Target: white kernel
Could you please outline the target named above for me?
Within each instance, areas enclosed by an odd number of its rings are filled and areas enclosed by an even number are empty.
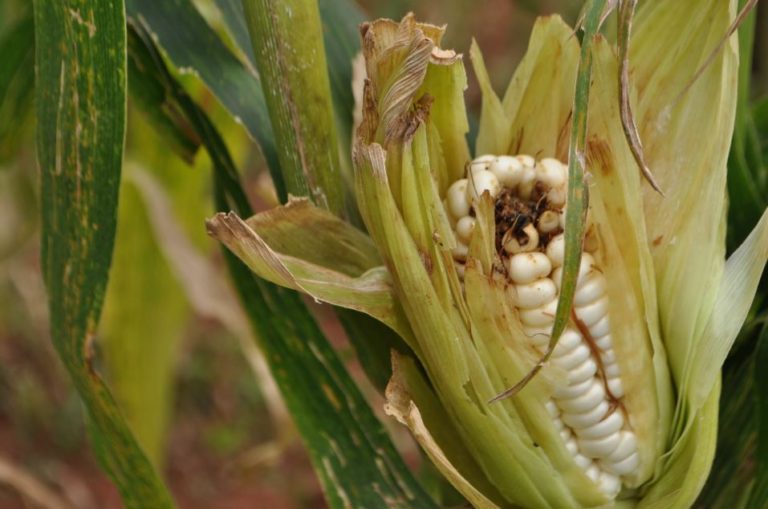
[[[619,444],[615,450],[605,459],[606,463],[615,463],[620,462],[627,458],[632,454],[636,452],[637,446],[636,438],[634,433],[630,431],[620,431],[621,438]]]
[[[595,361],[591,358],[575,369],[568,372],[568,380],[569,384],[575,384],[593,377],[597,372],[598,367]]]
[[[567,201],[567,185],[551,188],[547,193],[547,200],[549,205],[557,207],[561,207],[565,205]],[[562,216],[564,221],[564,214],[563,216]]]
[[[516,295],[515,305],[521,308],[528,309],[537,307],[549,302],[557,296],[557,288],[550,278],[542,278],[527,284],[515,285]]]
[[[537,226],[538,230],[542,233],[549,233],[559,228],[559,213],[552,210],[546,210],[542,212],[537,221]]]
[[[456,220],[468,215],[470,211],[470,203],[467,197],[467,187],[468,183],[467,179],[459,179],[448,188],[446,195],[447,209],[451,216]]]
[[[601,361],[605,364],[613,363],[616,362],[616,355],[615,351],[611,348],[610,348],[603,350],[603,351],[600,356],[601,357]]]
[[[588,328],[595,324],[608,314],[608,298],[604,296],[598,300],[584,306],[576,307],[574,311],[579,320]]]
[[[551,188],[564,186],[567,182],[567,168],[559,160],[552,158],[544,158],[537,163],[536,166],[537,175],[539,180]]]
[[[621,488],[621,482],[618,477],[607,472],[601,472],[597,482],[599,488],[608,498],[613,498],[620,492]]]
[[[525,199],[529,199],[536,184],[536,173],[533,166],[524,166],[522,170],[520,181],[518,185],[518,193],[521,198]]]
[[[458,240],[465,244],[469,245],[475,226],[476,220],[474,217],[468,216],[464,216],[458,220],[455,228]]]
[[[513,188],[518,185],[522,177],[523,167],[519,160],[511,156],[499,156],[491,163],[488,169],[495,175],[502,186],[509,188]]]
[[[519,312],[520,319],[523,324],[527,326],[543,326],[552,324],[554,319],[557,307],[557,299],[554,299],[549,302],[541,306],[531,309],[520,309]]]
[[[565,444],[566,450],[572,455],[579,453],[577,441],[573,438],[572,437],[566,440],[565,439]]]
[[[607,379],[608,388],[612,396],[616,398],[620,398],[624,396],[624,392],[623,385],[619,377],[613,377]]]
[[[564,443],[572,439],[573,439],[575,443],[575,439],[570,429],[565,426],[559,418],[554,419],[559,422],[562,426],[557,430]]]
[[[462,280],[464,279],[466,267],[463,263],[455,263],[455,266],[458,277]],[[461,283],[462,285],[462,290],[463,288],[463,283]]]
[[[616,433],[595,439],[586,439],[579,436],[578,441],[580,451],[586,455],[595,458],[604,458],[608,456],[618,447],[620,440],[620,435],[617,433]]]
[[[494,174],[489,171],[483,170],[472,172],[469,177],[469,181],[467,187],[467,198],[473,202],[475,201],[486,192],[490,193],[491,198],[495,198],[501,190],[501,187],[498,180]]]
[[[559,400],[562,399],[570,399],[578,397],[588,391],[591,388],[594,378],[588,378],[580,382],[557,388],[553,393],[553,397]]]
[[[563,433],[561,432],[566,431],[570,434],[570,430],[567,428],[565,426],[561,419],[558,417],[552,419],[552,421],[555,428],[558,432]]]
[[[453,259],[461,261],[465,261],[468,255],[468,246],[458,241],[456,247],[452,251]]]
[[[577,346],[582,343],[582,338],[580,334],[576,331],[571,328],[566,328],[563,332],[558,340],[557,344],[556,351],[559,350],[564,353],[571,350]]]
[[[579,453],[578,453],[573,456],[574,461],[580,468],[585,469],[587,468],[593,463],[591,459]]]
[[[633,473],[639,465],[639,455],[634,451],[632,454],[623,460],[613,463],[606,462],[605,469],[614,474],[621,476],[625,476]]]
[[[539,234],[534,225],[532,224],[528,224],[521,230],[524,235],[522,239],[518,239],[515,235],[509,235],[503,246],[505,251],[509,254],[513,254],[533,251],[537,249],[539,244]]]
[[[510,277],[515,284],[524,284],[529,283],[541,278],[548,276],[552,268],[551,262],[545,254],[538,252],[533,252],[529,253],[522,253],[511,256],[508,260],[507,266]]]
[[[609,405],[607,401],[603,400],[588,411],[583,413],[563,413],[561,418],[563,419],[564,423],[573,429],[578,435],[578,430],[591,426],[599,422],[607,413],[609,409]]]
[[[583,280],[590,274],[593,269],[594,263],[594,258],[589,253],[583,252],[581,258],[580,265],[576,285],[580,285]],[[552,278],[559,290],[561,288],[563,269],[562,265],[553,271]]]
[[[596,301],[602,297],[605,293],[606,283],[605,277],[599,272],[593,271],[578,287],[575,292],[574,301],[574,306],[583,306]]]
[[[617,411],[615,410],[601,421],[589,427],[583,429],[579,431],[579,436],[585,439],[594,439],[606,437],[613,434],[618,434],[624,424],[624,419],[621,411]]]
[[[521,165],[524,167],[533,169],[535,166],[535,160],[532,156],[523,154],[521,154],[514,157],[521,163]]]
[[[564,234],[560,234],[550,239],[550,240],[547,246],[546,253],[554,267],[558,267],[562,266],[564,257]]]
[[[591,352],[588,346],[582,343],[575,348],[570,352],[564,355],[555,357],[553,354],[552,361],[553,364],[558,367],[568,371],[574,369],[585,362],[591,356]]]
[[[604,373],[607,378],[612,378],[620,376],[620,369],[617,363],[613,362],[614,363],[607,363],[603,365],[604,369]]]
[[[585,473],[589,479],[593,481],[593,482],[597,482],[599,478],[601,471],[597,465],[593,463],[585,469]]]
[[[473,160],[470,164],[470,170],[474,170],[479,169],[487,170],[488,168],[497,158],[496,156],[490,154],[486,154],[478,157]]]
[[[566,399],[558,400],[560,408],[563,413],[574,414],[580,414],[588,412],[597,407],[599,403],[605,399],[605,391],[601,383],[596,379],[592,379],[592,384],[587,391],[583,394],[571,399]]]
[[[550,400],[545,403],[545,407],[550,416],[554,418],[559,416],[560,412],[556,404],[551,400]]]
[[[610,324],[609,317],[606,315],[600,320],[589,328],[590,335],[596,340],[605,336],[609,334],[610,330]]]

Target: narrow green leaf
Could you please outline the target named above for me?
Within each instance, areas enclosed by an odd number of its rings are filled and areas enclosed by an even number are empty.
[[[275,136],[279,159],[288,192],[296,196],[308,196],[318,205],[340,216],[344,208],[344,191],[328,76],[318,6],[313,0],[243,0],[244,10]]]
[[[233,280],[269,364],[308,448],[311,457],[325,490],[329,505],[334,508],[385,508],[396,507],[431,508],[435,507],[403,462],[382,427],[297,294],[277,287],[258,279],[233,254],[225,250],[224,255]],[[224,142],[204,112],[185,93],[179,84],[165,71],[176,99],[203,142],[214,164],[215,195],[218,210],[235,210],[244,217],[250,216],[252,211]],[[148,50],[156,52],[150,35],[137,26],[137,30]],[[154,59],[161,66],[162,60]]]
[[[754,482],[747,507],[760,507],[768,498],[768,379],[762,369],[768,362],[768,324],[763,329],[757,342],[754,359],[755,365],[753,380],[755,385],[757,422],[757,443],[755,459],[757,463]]]
[[[34,4],[36,59],[37,150],[42,177],[42,260],[44,277],[48,291],[51,329],[54,345],[85,405],[97,455],[104,469],[116,484],[127,508],[167,508],[173,505],[169,494],[134,438],[105,383],[94,368],[93,341],[104,297],[113,248],[125,122],[126,80],[126,38],[124,8],[121,0],[96,1],[70,0],[47,2],[36,0]]]
[[[10,158],[18,151],[21,137],[28,132],[21,128],[30,115],[34,85],[34,29],[32,13],[28,12],[15,25],[0,36],[0,161]]]
[[[200,141],[192,130],[173,98],[171,92],[160,76],[155,76],[156,69],[151,61],[151,56],[140,41],[136,41],[136,34],[131,31],[128,35],[128,80],[131,97],[170,146],[184,161],[191,164],[200,145]]]
[[[260,82],[254,71],[245,66],[228,48],[200,14],[190,0],[126,0],[127,15],[136,22],[140,22],[151,33],[168,57],[180,71],[196,74],[211,90],[236,119],[244,125],[251,136],[258,142],[266,160],[281,201],[287,200],[286,187],[280,171],[280,165],[275,147],[274,136]]]
[[[568,190],[565,235],[565,252],[561,288],[550,341],[547,351],[531,372],[513,387],[494,397],[491,401],[497,401],[514,395],[526,385],[542,368],[551,355],[562,333],[569,322],[580,264],[588,203],[588,191],[584,178],[586,159],[587,114],[592,71],[592,43],[598,32],[602,14],[605,8],[606,0],[591,0],[586,9],[583,31],[583,36],[575,90],[568,163]]]

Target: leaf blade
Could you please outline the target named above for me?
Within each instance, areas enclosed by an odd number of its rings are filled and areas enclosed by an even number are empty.
[[[126,75],[126,40],[124,8],[121,0],[102,2],[82,0],[66,0],[54,3],[35,1],[36,97],[38,122],[37,147],[42,176],[42,264],[48,293],[53,342],[87,408],[95,450],[104,469],[116,484],[127,508],[167,508],[173,506],[169,493],[136,442],[108,388],[93,366],[92,345],[105,294],[116,228],[116,211],[125,125]]]

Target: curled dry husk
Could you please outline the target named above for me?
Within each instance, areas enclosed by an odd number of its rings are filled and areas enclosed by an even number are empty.
[[[463,280],[458,275],[450,253],[456,242],[441,201],[449,184],[463,176],[470,154],[464,137],[468,129],[463,99],[466,78],[461,55],[439,48],[443,28],[416,23],[410,15],[398,23],[383,19],[362,26],[367,77],[353,157],[357,199],[369,236],[301,198],[244,221],[232,214],[211,218],[208,229],[262,277],[327,302],[368,313],[399,333],[417,356],[393,355],[394,374],[387,391],[387,411],[409,428],[440,471],[475,507],[690,507],[703,485],[714,455],[721,365],[747,313],[768,253],[768,219],[765,215],[743,245],[725,262],[726,161],[735,110],[737,50],[733,37],[688,92],[677,96],[726,32],[734,16],[735,2],[683,0],[642,4],[636,16],[631,55],[634,110],[647,161],[667,197],[661,197],[644,182],[622,132],[618,95],[618,67],[615,48],[602,38],[595,41],[587,152],[591,216],[600,246],[597,257],[609,283],[610,315],[629,408],[638,438],[642,465],[615,501],[607,499],[574,463],[543,405],[566,374],[547,368],[513,398],[489,405],[488,400],[523,377],[539,358],[523,339],[519,318],[505,295],[494,244],[494,206],[487,194],[476,206],[477,223]],[[478,47],[472,46],[471,57],[484,96],[476,153],[529,154],[566,160],[579,45],[571,30],[557,15],[537,20],[527,52],[502,100],[493,93]]]

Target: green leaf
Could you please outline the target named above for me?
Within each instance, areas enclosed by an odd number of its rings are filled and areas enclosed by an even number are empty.
[[[735,250],[740,242],[745,238],[768,204],[766,197],[767,186],[765,161],[762,154],[760,140],[768,138],[763,134],[762,138],[756,124],[756,113],[751,106],[751,96],[750,87],[752,66],[748,65],[739,65],[739,82],[733,138],[728,161],[728,191],[731,198],[728,210],[728,232],[727,236],[729,252]],[[744,63],[751,62],[753,53],[756,12],[751,12],[739,28],[739,60]]]
[[[201,143],[184,117],[162,77],[155,75],[156,69],[151,61],[151,56],[140,42],[136,40],[136,34],[131,31],[128,35],[128,80],[131,97],[175,153],[190,165]]]
[[[111,274],[100,332],[103,338],[104,363],[115,397],[119,402],[134,433],[147,455],[158,468],[164,466],[167,428],[173,405],[173,373],[178,345],[183,336],[189,313],[185,298],[152,234],[152,226],[140,190],[127,177],[122,184],[118,217],[119,225]]]
[[[36,59],[37,149],[42,178],[42,260],[44,277],[48,291],[51,329],[54,345],[86,407],[96,453],[104,469],[116,484],[127,508],[167,508],[173,505],[169,494],[134,438],[104,381],[95,370],[93,343],[104,297],[113,248],[125,122],[126,80],[126,39],[124,9],[121,1],[66,0],[61,2],[45,2],[38,0],[34,2]]]
[[[11,157],[18,151],[21,139],[26,134],[26,130],[22,128],[31,110],[34,87],[34,29],[32,13],[28,12],[11,28],[0,37],[0,161]]]
[[[318,6],[313,0],[243,0],[243,6],[266,101],[275,135],[279,160],[288,192],[296,196],[308,196],[318,205],[338,215],[343,212],[345,189],[340,166],[338,144],[333,117],[333,111]]]
[[[281,289],[259,279],[231,253],[225,250],[224,255],[233,281],[274,376],[309,450],[310,456],[323,484],[329,505],[334,508],[383,508],[396,507],[431,508],[435,506],[407,468],[365,400],[312,318],[299,296],[294,292]],[[205,146],[214,164],[215,193],[218,210],[235,210],[244,217],[253,214],[226,146],[215,128],[203,111],[185,93],[178,83],[165,71],[176,99]],[[138,26],[137,30],[148,50],[157,53],[150,36]],[[162,60],[154,59],[161,66]]]
[[[234,55],[198,12],[190,0],[127,0],[126,7],[129,18],[143,25],[153,36],[168,57],[180,71],[196,74],[211,90],[236,119],[243,123],[249,133],[258,143],[268,164],[279,197],[283,202],[287,198],[286,187],[280,171],[280,165],[275,147],[274,136],[260,82],[256,74]]]
[[[318,4],[323,27],[323,38],[325,45],[329,76],[342,144],[347,147],[351,138],[354,101],[352,93],[352,62],[360,47],[359,25],[364,21],[365,17],[356,3],[348,0],[320,0]],[[215,0],[234,40],[255,66],[256,63],[246,23],[241,0]]]
[[[757,428],[758,433],[755,457],[757,464],[754,482],[747,507],[758,507],[768,499],[768,379],[762,369],[768,362],[768,324],[763,329],[758,340],[754,358],[755,368],[753,372],[753,380],[756,390],[756,398]]]

